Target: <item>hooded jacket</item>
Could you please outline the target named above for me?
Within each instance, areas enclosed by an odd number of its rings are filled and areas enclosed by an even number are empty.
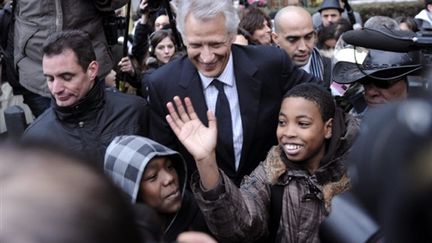
[[[179,185],[182,197],[182,205],[178,212],[173,215],[166,215],[167,219],[164,227],[163,239],[169,242],[174,241],[181,232],[191,230],[209,232],[202,215],[191,193],[185,190],[186,186],[186,178],[187,172],[186,163],[180,154],[150,139],[137,136],[119,136],[114,139],[108,147],[105,156],[105,161],[104,168],[105,172],[113,181],[117,185],[125,192],[131,203],[137,204],[141,181],[147,166],[153,158],[166,156],[170,158],[179,178]]]
[[[287,159],[280,146],[274,146],[269,152],[266,159],[249,175],[245,177],[240,188],[236,187],[224,173],[220,171],[222,177],[219,186],[209,191],[202,191],[197,173],[192,177],[192,189],[210,229],[221,242],[254,242],[268,235],[270,222],[271,190],[273,185],[283,185],[282,209],[275,242],[319,242],[318,232],[320,224],[330,212],[331,200],[334,196],[348,189],[350,184],[346,174],[344,162],[348,152],[353,142],[359,126],[358,120],[338,110],[333,121],[332,136],[327,144],[326,153],[321,161],[320,166],[314,174],[310,174],[298,164]]]
[[[103,82],[96,80],[95,84],[86,95],[76,105],[65,107],[58,107],[53,97],[51,107],[30,124],[23,135],[23,140],[40,140],[57,144],[95,163],[98,168],[102,168],[105,151],[110,142],[117,136],[122,135],[136,134],[145,136],[148,132],[148,106],[146,100],[139,97],[103,89],[104,88]]]

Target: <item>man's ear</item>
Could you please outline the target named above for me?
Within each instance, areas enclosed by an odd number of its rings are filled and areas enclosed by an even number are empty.
[[[278,40],[278,34],[274,32],[273,31],[271,35],[272,35],[273,42],[278,45],[279,45]]]
[[[91,80],[95,80],[95,78],[96,78],[98,74],[99,66],[97,61],[92,61],[89,65],[87,69],[87,74],[90,78]]]
[[[326,123],[325,121],[324,128],[325,133],[324,135],[326,139],[330,139],[332,136],[333,119],[334,118],[330,118]]]

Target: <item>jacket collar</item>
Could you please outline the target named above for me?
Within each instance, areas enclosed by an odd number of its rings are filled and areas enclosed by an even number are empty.
[[[72,106],[64,107],[59,107],[56,103],[54,98],[52,98],[52,104],[54,111],[58,118],[62,121],[88,120],[92,119],[97,116],[98,112],[95,112],[102,107],[104,103],[104,99],[105,95],[103,82],[96,79],[94,86],[90,90],[87,95],[83,98],[76,104]]]
[[[358,130],[358,120],[354,119],[350,116],[346,117],[346,115],[337,110],[334,120],[332,138],[327,146],[326,153],[320,163],[320,167],[312,176],[299,164],[288,159],[280,146],[274,146],[269,152],[266,159],[267,172],[267,176],[271,184],[279,183],[288,180],[289,177],[301,177],[312,180],[310,181],[317,185],[324,185],[331,182],[337,181],[346,173],[346,169],[344,163],[345,158]]]

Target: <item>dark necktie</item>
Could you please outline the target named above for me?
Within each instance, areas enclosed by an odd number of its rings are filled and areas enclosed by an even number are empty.
[[[230,108],[228,99],[224,91],[224,83],[216,79],[211,82],[218,90],[215,113],[217,120],[218,135],[217,142],[217,160],[220,165],[221,162],[224,166],[231,165],[231,166],[235,164],[234,152],[233,143],[233,135],[232,122]]]

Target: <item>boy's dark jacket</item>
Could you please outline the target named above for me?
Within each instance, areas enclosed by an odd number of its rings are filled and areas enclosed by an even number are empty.
[[[185,190],[187,170],[185,161],[180,154],[154,141],[147,138],[136,136],[119,136],[114,139],[109,146],[106,152],[104,169],[106,174],[125,192],[131,203],[136,204],[137,202],[141,179],[148,164],[153,158],[169,156],[178,175],[180,188],[182,192],[182,204],[180,210],[174,215],[167,215],[167,219],[163,231],[163,240],[169,242],[174,242],[180,233],[191,230],[209,232],[206,224],[193,196],[189,191]],[[134,173],[129,172],[134,171]]]
[[[269,152],[266,159],[250,175],[245,177],[240,188],[236,187],[221,170],[222,179],[220,184],[214,189],[206,192],[202,190],[196,173],[192,179],[192,189],[210,229],[221,242],[253,242],[269,234],[269,228],[271,189],[272,185],[283,185],[282,211],[276,237],[276,242],[319,242],[318,230],[320,224],[330,212],[331,200],[334,196],[348,189],[350,184],[346,172],[344,163],[348,152],[353,142],[359,126],[358,120],[338,110],[333,121],[332,138],[328,141],[326,153],[317,171],[312,175],[295,163],[288,160],[279,146],[274,146]]]

